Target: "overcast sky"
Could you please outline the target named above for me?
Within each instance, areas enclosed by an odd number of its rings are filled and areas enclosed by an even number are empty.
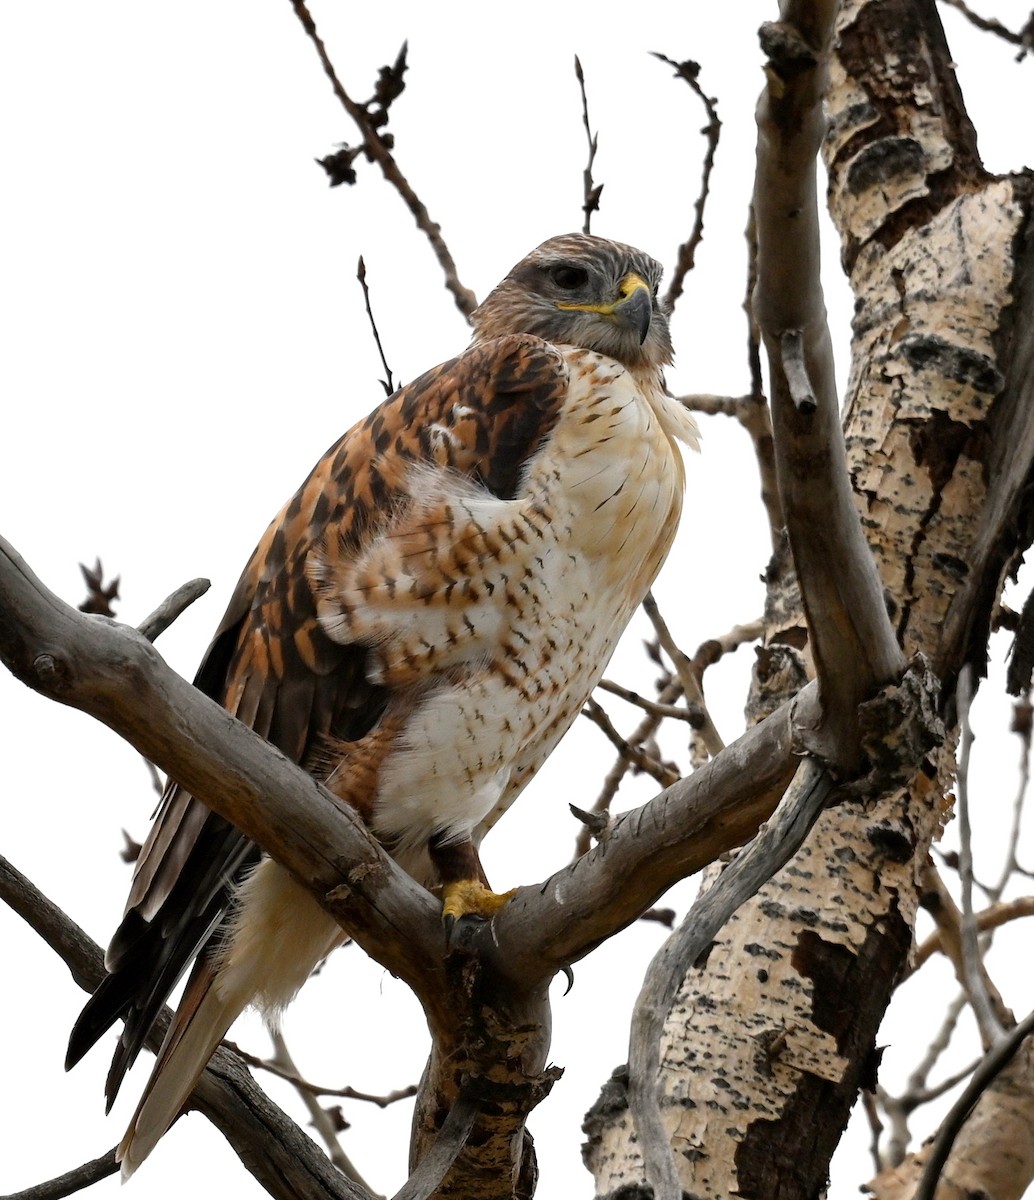
[[[4,110],[0,392],[0,530],[56,592],[76,603],[84,592],[76,564],[98,556],[123,579],[121,617],[135,624],[185,579],[207,575],[213,589],[160,640],[162,653],[190,677],[256,539],[326,446],[380,400],[380,369],[354,272],[362,253],[382,338],[395,379],[404,381],[462,349],[468,335],[422,234],[374,168],[361,162],[359,186],[331,190],[314,160],[355,137],[287,0],[60,2],[0,6],[0,93]],[[408,37],[408,88],[391,112],[398,161],[449,241],[464,282],[481,296],[541,239],[578,226],[586,150],[572,56],[580,54],[600,145],[594,175],[606,186],[593,231],[639,245],[669,264],[693,223],[706,119],[698,100],[649,51],[702,63],[701,86],[718,100],[723,127],[703,247],[673,321],[675,393],[745,391],[744,228],[753,164],[753,108],[761,82],[756,26],[775,15],[775,1],[714,5],[525,3],[508,9],[470,3],[349,5],[313,0],[312,10],[343,81],[360,100]],[[0,674],[4,749],[0,850],[103,944],[118,922],[130,875],[117,856],[122,826],[141,839],[155,798],[135,752],[87,718],[40,699]],[[0,1191],[20,1189],[99,1155],[118,1140],[150,1064],[138,1065],[110,1119],[103,1117],[102,1081],[112,1043],[104,1041],[71,1076],[61,1072],[66,1034],[84,999],[54,955],[4,910],[0,922],[8,972],[1,999],[7,1031]],[[690,463],[684,530],[657,592],[678,638],[687,648],[759,614],[767,546],[752,457],[744,433],[729,421],[706,420],[703,454]],[[629,1007],[663,930],[640,923],[577,968],[573,993],[555,1001],[554,1060],[569,1072],[530,1121],[540,1151],[542,1200],[591,1194],[578,1154],[580,1117],[624,1054]],[[419,1010],[402,986],[352,948],[338,954],[291,1011],[285,1029],[303,1072],[320,1082],[382,1092],[417,1081],[428,1041]],[[484,848],[487,871],[498,889],[538,880],[568,860],[576,832],[566,801],[591,803],[610,750],[588,726],[562,749]],[[1002,171],[1034,162],[1029,114],[1032,62],[1016,65],[1007,46],[971,37],[952,11],[945,18],[987,165]],[[197,1114],[176,1125],[131,1186],[142,1200],[184,1195],[204,1169],[204,1194],[261,1195],[215,1131]],[[372,1183],[389,1195],[403,1183],[409,1108],[347,1104],[345,1146]],[[747,650],[714,674],[714,717],[728,740],[740,732]],[[850,303],[829,237],[827,301],[844,379]],[[1006,740],[991,755],[987,805],[1004,811],[1011,796],[1015,748]],[[853,1135],[838,1195],[850,1195],[866,1176],[864,1128]],[[635,681],[635,640],[610,673]],[[264,1053],[263,1030],[253,1020],[234,1036]],[[622,806],[644,801],[655,789],[643,780],[622,794]],[[986,730],[1002,729],[1008,705],[986,705]],[[1014,0],[996,13],[1017,28],[1027,5]],[[685,884],[672,901],[683,912],[692,892]],[[90,1195],[115,1196],[112,1179]],[[1006,997],[1027,1009],[1030,993]]]

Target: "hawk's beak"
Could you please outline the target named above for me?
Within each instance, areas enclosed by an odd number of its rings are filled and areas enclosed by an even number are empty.
[[[634,327],[638,333],[640,345],[644,343],[648,334],[652,317],[652,290],[638,275],[630,274],[622,282],[619,289],[622,298],[614,307],[614,315]]]
[[[615,319],[637,331],[640,345],[646,340],[652,317],[652,291],[649,285],[635,273],[630,273],[621,282],[618,289],[618,299],[606,305],[556,303],[560,309],[592,312]]]

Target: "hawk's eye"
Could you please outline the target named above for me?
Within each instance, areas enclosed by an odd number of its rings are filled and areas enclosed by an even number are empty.
[[[549,268],[548,275],[555,285],[564,290],[574,290],[584,286],[588,281],[588,272],[583,268],[569,264],[559,264]]]

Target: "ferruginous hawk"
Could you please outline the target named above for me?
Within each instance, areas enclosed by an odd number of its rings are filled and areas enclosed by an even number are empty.
[[[332,446],[267,530],[246,568],[194,682],[357,810],[390,853],[421,883],[440,888],[447,920],[469,913],[489,917],[506,899],[489,892],[476,851],[482,837],[525,787],[580,711],[669,551],[680,512],[684,478],[679,442],[696,446],[695,423],[666,390],[662,370],[672,359],[667,319],[656,295],[661,269],[653,259],[626,245],[574,233],[548,240],[516,265],[476,311],[471,347],[400,389]],[[131,1174],[173,1122],[220,1039],[248,1003],[275,1015],[345,935],[310,895],[244,836],[171,780],[137,866],[126,912],[106,954],[106,976],[71,1033],[67,1065],[73,1065],[120,1016],[126,1020],[105,1089],[110,1104],[165,998],[190,960],[197,957],[177,1014],[119,1152],[124,1175]]]

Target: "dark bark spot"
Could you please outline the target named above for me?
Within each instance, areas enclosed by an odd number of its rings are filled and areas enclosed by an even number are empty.
[[[917,371],[932,370],[945,377],[961,384],[967,384],[977,391],[994,398],[1004,387],[1004,379],[995,362],[988,356],[956,344],[936,334],[926,333],[904,336],[899,344],[901,352],[911,367]]]
[[[915,139],[908,137],[887,137],[870,143],[855,156],[848,167],[845,180],[847,190],[857,195],[896,177],[910,175],[922,175],[925,156],[922,147]]]

